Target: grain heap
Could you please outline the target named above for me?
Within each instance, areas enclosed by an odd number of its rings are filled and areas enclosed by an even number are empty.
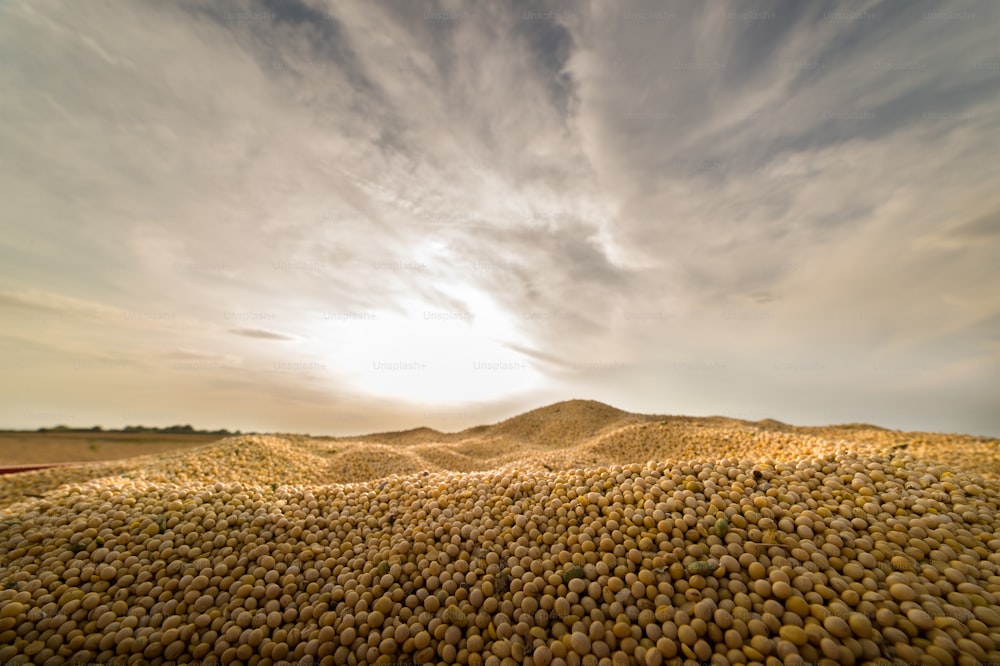
[[[101,478],[120,477],[157,483],[185,484],[245,480],[262,485],[290,483],[316,483],[326,481],[322,473],[328,463],[306,444],[308,437],[240,436],[189,449],[180,453],[160,454],[79,467],[56,467],[0,478],[0,507],[22,497],[41,494],[63,484]]]
[[[72,481],[54,489],[38,480],[43,495],[0,508],[0,662],[7,664],[87,662],[155,663],[508,664],[814,663],[818,664],[907,663],[976,664],[1000,661],[1000,483],[870,442],[853,451],[845,438],[794,437],[764,429],[700,426],[664,432],[658,462],[575,466],[579,457],[611,455],[570,441],[562,452],[521,449],[521,456],[485,471],[428,470],[354,483],[330,483],[327,460],[341,456],[343,442],[271,437],[236,438],[176,456],[147,458],[112,476]],[[631,424],[597,435],[622,448],[615,455],[655,453],[656,424]],[[755,441],[779,442],[782,459],[735,457],[726,451],[755,450]],[[679,459],[667,445],[680,440],[714,442],[716,447]]]

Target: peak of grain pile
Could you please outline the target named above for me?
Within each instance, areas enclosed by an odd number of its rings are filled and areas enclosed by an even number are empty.
[[[628,414],[599,403],[571,400],[492,425],[449,434],[424,429],[351,438],[239,436],[179,453],[0,477],[0,663],[247,664],[555,664],[609,666],[621,664],[1000,664],[1000,452],[995,439],[890,431],[864,425],[800,429],[779,423]]]

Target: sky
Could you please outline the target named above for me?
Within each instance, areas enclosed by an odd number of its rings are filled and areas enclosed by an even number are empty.
[[[0,427],[166,425],[343,435],[427,425],[451,432],[573,397],[595,399],[635,412],[765,418],[806,425],[866,422],[889,428],[1000,435],[1000,2],[961,1],[456,2],[273,0],[88,2],[5,0],[0,12]]]

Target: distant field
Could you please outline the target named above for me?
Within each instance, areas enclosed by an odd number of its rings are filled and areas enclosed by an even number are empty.
[[[181,450],[221,439],[220,435],[208,434],[143,433],[129,432],[46,432],[0,431],[0,466],[71,462],[88,462],[120,459],[136,456]]]

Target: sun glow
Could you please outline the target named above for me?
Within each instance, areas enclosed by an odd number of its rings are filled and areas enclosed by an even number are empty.
[[[364,319],[345,321],[325,337],[322,355],[354,384],[354,389],[373,395],[416,403],[449,403],[498,399],[538,387],[544,378],[524,356],[508,347],[521,341],[516,318],[502,311],[486,294],[469,287],[458,286],[449,290],[449,296],[466,307],[461,311],[450,311],[416,302],[403,314],[396,312],[374,312]]]

